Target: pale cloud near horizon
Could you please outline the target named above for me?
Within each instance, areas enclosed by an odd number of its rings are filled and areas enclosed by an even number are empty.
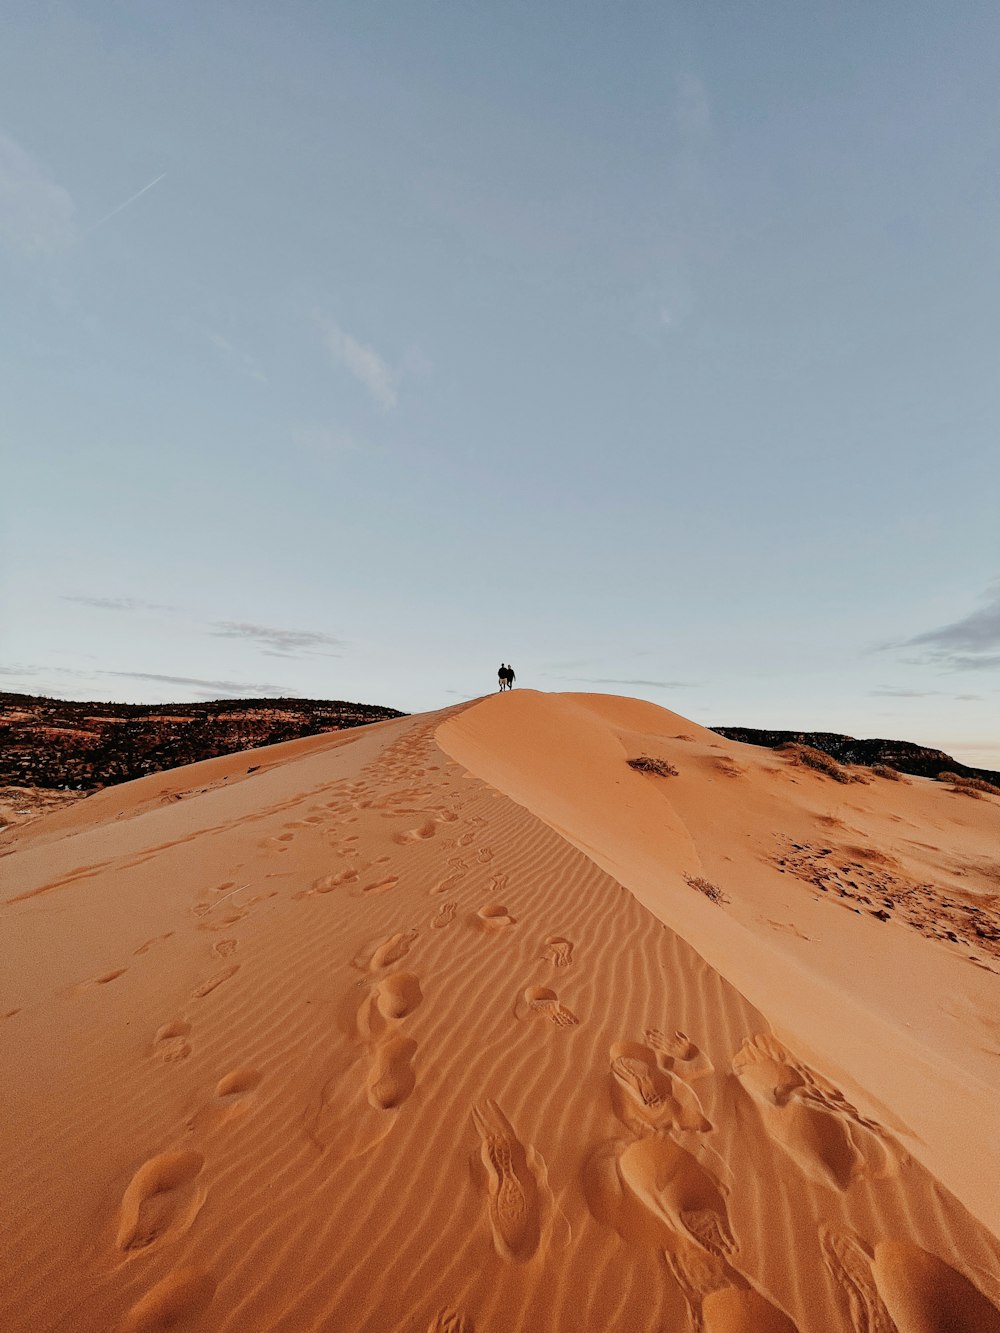
[[[325,345],[332,361],[337,366],[344,369],[363,386],[378,406],[387,411],[395,407],[398,400],[398,375],[374,348],[358,340],[340,326],[335,320],[320,316],[319,323]]]
[[[213,623],[212,633],[214,637],[241,639],[256,643],[264,648],[266,654],[287,657],[305,653],[339,656],[339,653],[323,652],[329,648],[343,648],[347,646],[346,641],[318,631],[300,630],[287,630],[250,623],[222,621]]]
[[[227,680],[215,680],[153,673],[104,670],[93,673],[98,675],[190,687],[206,690],[212,690],[247,698],[246,691],[262,697],[297,697],[296,692],[279,685],[243,682]]]
[[[903,687],[887,686],[873,688],[870,692],[871,697],[880,697],[900,699],[922,699],[934,696],[939,696],[952,698],[958,701],[971,702],[982,702],[984,695],[969,693],[953,694],[946,690],[934,689],[922,690]]]
[[[674,689],[693,688],[697,682],[677,680],[656,680],[641,678],[601,678],[558,675],[551,673],[544,673],[551,678],[594,685],[619,685],[633,687],[663,689]]]
[[[67,250],[77,240],[76,209],[70,193],[50,177],[40,163],[15,141],[0,132],[0,244],[15,253],[31,257],[51,256]]]
[[[1000,667],[1000,579],[993,582],[982,598],[983,605],[963,618],[888,647],[925,648],[922,664],[937,665],[955,671],[986,670]]]
[[[266,655],[288,658],[305,655],[342,656],[329,650],[347,648],[348,641],[321,631],[301,629],[288,629],[255,623],[226,620],[196,621],[214,637],[241,640],[258,645]],[[61,595],[61,600],[105,611],[124,613],[155,611],[180,614],[179,608],[128,596]],[[181,678],[164,678],[183,683],[192,683]]]
[[[125,612],[142,611],[172,611],[176,609],[168,605],[131,597],[114,597],[79,595],[61,595],[60,600],[66,601],[99,609]]]

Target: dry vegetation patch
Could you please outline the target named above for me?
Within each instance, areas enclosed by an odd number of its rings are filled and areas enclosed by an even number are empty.
[[[638,771],[664,777],[678,775],[678,770],[666,760],[645,755],[627,760],[628,765]]]
[[[728,903],[731,899],[716,885],[702,877],[684,876],[688,885],[704,895],[711,901],[720,905]]]
[[[937,781],[950,784],[951,791],[978,799],[984,794],[1000,796],[1000,788],[983,779],[961,775],[948,771],[943,771],[937,775]]]
[[[864,783],[868,780],[858,773],[852,773],[830,755],[813,747],[792,742],[778,747],[780,753],[793,763],[808,767],[841,783]]]
[[[883,764],[872,765],[871,771],[874,775],[889,780],[899,782],[904,782],[905,780],[899,770]]]

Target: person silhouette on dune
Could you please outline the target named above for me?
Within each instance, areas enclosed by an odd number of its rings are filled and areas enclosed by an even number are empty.
[[[507,676],[507,668],[502,662],[498,670],[499,691],[503,692],[506,686]]]
[[[509,663],[506,668],[506,674],[507,688],[509,691],[512,687],[515,679],[515,674],[511,665]]]

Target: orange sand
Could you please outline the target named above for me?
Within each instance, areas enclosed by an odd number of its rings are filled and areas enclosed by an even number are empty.
[[[672,713],[634,700],[515,691],[473,705],[219,759],[114,788],[0,838],[3,926],[0,1328],[12,1332],[175,1329],[475,1333],[700,1330],[704,1333],[998,1333],[1000,1329],[1000,1006],[1000,800],[968,798],[921,779],[841,784],[773,753],[726,741]],[[637,774],[625,761],[644,754],[670,761],[677,777]]]

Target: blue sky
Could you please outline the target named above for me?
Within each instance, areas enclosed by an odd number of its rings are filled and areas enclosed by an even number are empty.
[[[8,3],[0,52],[0,214],[3,680],[6,689],[128,701],[289,692],[428,709],[492,689],[499,660],[512,660],[522,685],[642,695],[704,722],[797,727],[916,739],[1000,768],[1000,101],[995,94],[1000,11],[994,4],[566,3],[126,3]]]

